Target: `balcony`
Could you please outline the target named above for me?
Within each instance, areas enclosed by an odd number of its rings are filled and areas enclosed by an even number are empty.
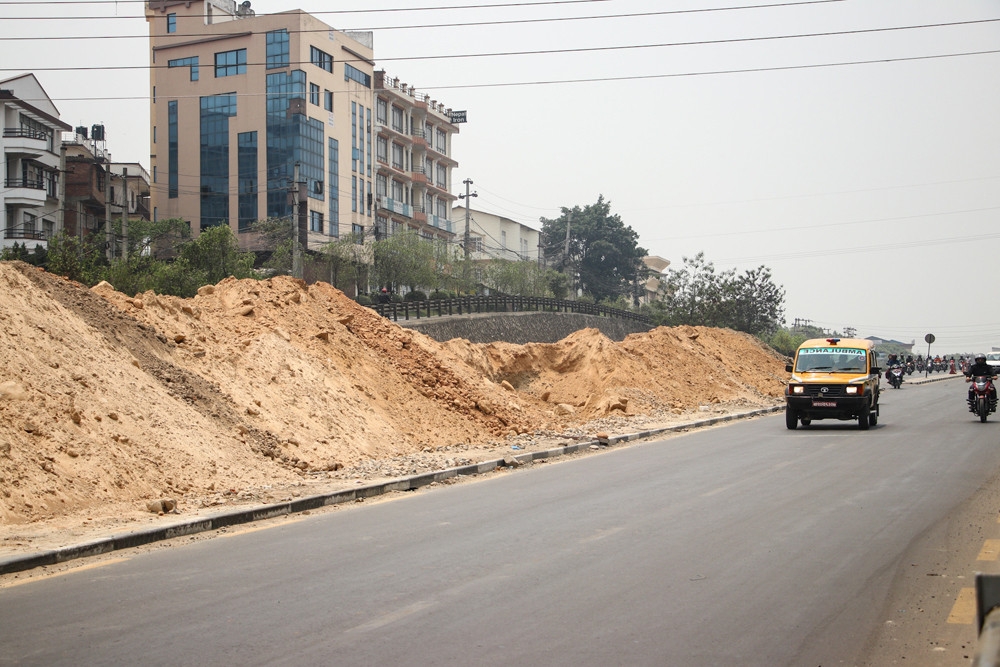
[[[3,195],[3,203],[8,206],[40,206],[46,203],[46,193],[44,181],[40,179],[18,178],[13,179],[7,178],[4,182],[5,191]]]
[[[382,197],[379,202],[379,208],[384,209],[405,217],[412,218],[413,214],[412,206],[401,201],[386,197]]]
[[[18,128],[4,128],[3,133],[3,143],[5,155],[21,158],[39,158],[49,151],[49,137],[44,133]]]
[[[33,226],[28,227],[22,226],[4,228],[2,238],[0,238],[0,247],[5,248],[13,247],[15,243],[20,244],[32,250],[39,245],[46,247],[49,240],[50,234],[43,231],[39,231]]]

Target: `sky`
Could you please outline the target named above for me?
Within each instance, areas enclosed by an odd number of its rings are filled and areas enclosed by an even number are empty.
[[[765,264],[785,291],[786,320],[911,342],[926,353],[925,334],[936,335],[931,353],[987,351],[1000,344],[1000,314],[996,262],[1000,254],[1000,6],[998,0],[422,0],[252,0],[257,15],[301,8],[339,30],[373,30],[377,67],[468,116],[453,144],[453,190],[460,195],[468,178],[478,196],[471,206],[541,229],[540,218],[557,218],[562,207],[587,206],[603,196],[648,251],[678,266],[701,251],[720,270],[744,271]],[[140,2],[0,0],[0,79],[33,71],[70,126],[104,123],[113,159],[149,164],[148,33]]]

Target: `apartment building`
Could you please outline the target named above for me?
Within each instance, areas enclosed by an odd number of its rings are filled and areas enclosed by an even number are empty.
[[[381,220],[381,232],[391,233],[400,224],[420,225],[413,198],[446,197],[436,184],[422,187],[408,170],[396,172],[376,160],[377,131],[376,108],[405,105],[376,101],[372,33],[341,32],[299,9],[257,17],[247,1],[237,6],[232,0],[150,0],[146,9],[151,45],[151,202],[153,219],[181,218],[190,222],[193,232],[224,223],[238,233],[245,248],[255,246],[250,224],[262,218],[289,218],[298,210],[300,235],[312,250],[349,233],[358,241],[375,237],[376,220]],[[445,128],[443,110],[431,110],[429,101],[405,94],[407,126]],[[406,167],[431,155],[431,163],[448,165],[441,183],[447,184],[453,162],[433,149],[414,148],[412,135],[405,135]],[[376,183],[384,183],[386,197],[376,198]]]
[[[77,127],[72,135],[64,135],[62,141],[63,162],[65,173],[63,227],[67,234],[87,241],[101,244],[108,259],[124,255],[123,246],[130,221],[149,219],[150,176],[142,164],[113,162],[104,140],[104,125],[94,125],[89,132],[87,127]],[[106,223],[109,218],[112,222],[110,229]]]
[[[392,233],[405,229],[415,230],[425,239],[450,241],[455,237],[449,211],[458,196],[451,194],[452,170],[459,165],[452,157],[453,138],[459,131],[453,120],[451,108],[380,70],[375,72],[376,168],[375,194],[377,226],[380,233]]]
[[[541,262],[543,258],[539,231],[528,226],[505,217],[483,211],[456,205],[451,211],[452,226],[460,238],[464,237],[467,212],[468,214],[471,254],[473,260],[503,259],[507,260]]]
[[[25,74],[0,81],[0,117],[3,121],[3,132],[0,141],[4,164],[4,186],[0,193],[0,247],[11,247],[16,243],[32,249],[36,246],[47,247],[49,239],[62,228],[61,207],[59,198],[60,142],[61,132],[71,130],[70,126],[59,119],[59,112],[33,74]]]

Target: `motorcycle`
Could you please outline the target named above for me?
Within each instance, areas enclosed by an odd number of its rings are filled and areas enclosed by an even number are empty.
[[[921,359],[916,362],[916,368],[917,372],[923,372],[924,370],[924,363]]]
[[[914,362],[911,361],[906,363],[905,368],[905,373],[908,375],[913,374],[915,367]]]
[[[993,387],[993,377],[987,376],[976,376],[970,379],[972,383],[972,391],[968,400],[970,411],[979,416],[981,422],[985,423],[989,414],[995,412],[997,405],[997,400],[994,396]]]
[[[900,388],[903,381],[904,373],[902,366],[893,366],[888,369],[887,375],[887,379],[889,383],[893,388],[898,389]]]

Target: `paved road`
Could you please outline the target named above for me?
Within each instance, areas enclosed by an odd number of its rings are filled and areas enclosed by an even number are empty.
[[[368,665],[852,665],[879,621],[892,579],[906,546],[970,495],[1000,467],[1000,421],[979,425],[964,408],[960,380],[886,391],[880,425],[863,434],[848,423],[817,422],[813,427],[788,432],[778,415],[492,477],[320,515],[265,530],[135,554],[125,560],[0,590],[0,664],[78,665],[83,664],[205,665],[209,664]]]

